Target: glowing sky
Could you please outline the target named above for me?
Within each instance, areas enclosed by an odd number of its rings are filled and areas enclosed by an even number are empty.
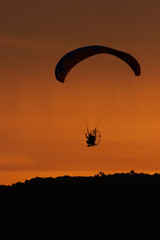
[[[23,181],[27,178],[38,176],[56,176],[60,174],[82,175],[96,173],[103,170],[105,173],[132,170],[146,172],[159,172],[160,166],[160,81],[159,65],[160,61],[160,33],[159,29],[160,17],[160,0],[78,0],[0,0],[0,132],[0,184],[10,184],[16,181]],[[108,121],[103,121],[100,127],[103,139],[100,145],[91,149],[86,148],[84,135],[86,130],[78,116],[74,104],[67,99],[63,86],[58,83],[54,76],[54,69],[57,62],[65,53],[79,47],[94,44],[104,45],[128,52],[137,58],[141,65],[142,75],[136,81],[132,89],[124,94],[115,107]]]

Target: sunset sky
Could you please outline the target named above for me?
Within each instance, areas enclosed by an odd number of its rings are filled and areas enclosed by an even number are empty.
[[[1,101],[0,108],[0,184],[10,184],[37,176],[46,177],[64,175],[92,175],[102,171],[106,173],[123,172],[132,170],[151,173],[160,172],[160,47],[160,0],[83,0],[79,1],[69,0],[0,0],[0,97]],[[102,142],[94,148],[86,148],[85,137],[86,129],[78,115],[74,102],[69,100],[63,85],[56,81],[54,71],[56,64],[63,55],[72,50],[86,45],[103,45],[130,53],[138,60],[141,66],[142,74],[135,81],[132,88],[125,91],[111,112],[109,119],[104,119],[99,127],[102,135]]]

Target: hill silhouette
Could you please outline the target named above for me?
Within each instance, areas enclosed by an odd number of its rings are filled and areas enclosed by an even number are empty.
[[[54,178],[42,178],[38,177],[27,180],[24,183],[18,182],[10,186],[2,185],[0,187],[0,209],[1,215],[9,216],[12,215],[20,217],[27,216],[42,216],[47,218],[49,216],[70,216],[74,217],[81,216],[86,216],[103,217],[114,220],[114,225],[121,226],[122,222],[121,222],[123,218],[127,227],[125,231],[131,231],[128,221],[133,218],[136,224],[139,220],[139,223],[144,232],[153,236],[156,235],[156,227],[155,223],[151,228],[151,222],[156,219],[160,212],[160,174],[151,175],[142,173],[135,173],[133,170],[129,173],[119,173],[106,175],[101,172],[95,176],[87,177],[74,177],[66,176]],[[134,231],[140,231],[139,228],[134,227]]]

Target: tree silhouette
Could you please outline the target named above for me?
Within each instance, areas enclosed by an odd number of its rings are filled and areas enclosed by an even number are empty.
[[[19,182],[9,186],[0,185],[0,207],[1,217],[17,216],[21,219],[27,216],[32,218],[38,216],[44,219],[52,217],[63,216],[82,217],[91,216],[95,216],[95,223],[103,217],[104,221],[108,221],[114,223],[111,227],[108,228],[112,234],[120,234],[117,229],[121,230],[124,226],[124,220],[125,222],[125,233],[131,236],[139,236],[142,240],[145,233],[154,233],[159,230],[153,222],[160,213],[160,175],[157,173],[152,175],[141,173],[136,173],[133,169],[128,173],[118,173],[106,175],[102,171],[93,177],[74,177],[66,176],[54,178],[42,178],[38,177],[27,180],[23,183]],[[133,227],[129,223],[131,219],[134,219]],[[139,222],[139,228],[134,226]]]

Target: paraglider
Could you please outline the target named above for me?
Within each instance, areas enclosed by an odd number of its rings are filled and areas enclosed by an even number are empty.
[[[126,65],[127,66],[128,65],[130,69],[135,76],[140,76],[141,72],[140,66],[137,60],[131,55],[125,52],[121,51],[111,48],[103,46],[98,45],[95,45],[91,46],[87,46],[79,48],[69,52],[63,56],[57,64],[55,70],[55,74],[56,78],[59,82],[64,83],[67,77],[74,67],[82,62],[87,60],[86,59],[94,57],[96,55],[111,55],[118,59],[122,62],[123,61]],[[101,134],[100,133],[97,129],[97,124],[93,129],[92,131],[87,130],[86,136],[87,140],[86,142],[88,147],[95,146],[99,144],[101,138]],[[97,101],[88,101],[88,99],[94,95],[92,90],[90,94],[88,94],[88,90],[87,92],[87,96],[86,98],[88,102],[87,101],[88,106],[90,104],[89,109],[93,104],[94,109],[98,109],[99,107],[96,108],[95,103]],[[95,81],[98,81],[95,83],[102,81],[106,81],[103,77],[103,79],[97,77]],[[109,84],[107,86],[108,91],[108,95],[114,95],[112,91],[108,88]],[[84,80],[84,75],[82,78],[82,83]],[[109,80],[110,75],[107,79],[108,82]],[[96,84],[95,85],[97,89],[99,89]],[[116,69],[114,69],[113,72],[116,72]],[[77,81],[79,80],[75,79],[73,80]],[[117,82],[119,81],[115,78]],[[125,81],[130,81],[126,78],[127,80]],[[85,107],[87,110],[87,108],[89,106]],[[78,77],[76,74],[76,78]],[[104,87],[102,87],[103,89],[104,91]],[[101,97],[100,93],[99,96]]]
[[[87,147],[92,147],[98,145],[100,141],[101,137],[101,135],[99,131],[95,128],[94,130],[90,131],[87,129],[87,131],[86,135],[85,135],[87,139],[86,144],[87,142]]]

